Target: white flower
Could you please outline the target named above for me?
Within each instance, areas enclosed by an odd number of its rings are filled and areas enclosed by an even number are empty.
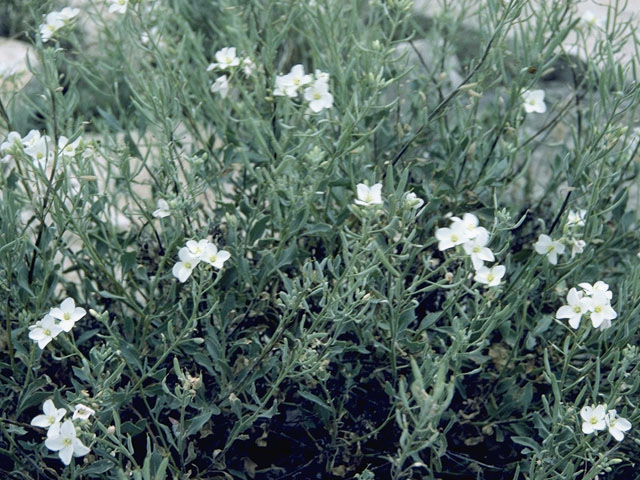
[[[424,204],[424,200],[418,197],[417,196],[414,192],[409,192],[405,194],[404,198],[404,202],[405,204],[408,208],[412,208],[417,210],[421,208]]]
[[[22,140],[20,135],[18,132],[12,131],[8,135],[5,141],[0,146],[0,162],[5,163],[9,161],[13,158],[13,155],[15,155],[22,150]]]
[[[493,265],[490,269],[484,266],[478,268],[474,277],[474,280],[479,283],[485,284],[490,287],[499,285],[501,280],[505,273],[506,268],[502,265]]]
[[[236,47],[225,47],[215,53],[216,63],[213,63],[208,66],[207,71],[218,69],[224,70],[228,68],[234,67],[240,64],[240,60],[236,56]]]
[[[242,69],[243,73],[247,76],[250,76],[256,68],[256,64],[255,63],[251,58],[247,57],[242,60]]]
[[[489,233],[484,227],[477,227],[475,230],[476,236],[463,244],[463,248],[466,254],[470,256],[471,258],[474,269],[477,270],[483,267],[485,261],[493,262],[495,259],[493,252],[486,246],[489,239]]]
[[[465,243],[470,240],[469,233],[462,221],[458,221],[451,224],[450,228],[438,228],[435,233],[436,238],[439,240],[438,249],[442,251]]]
[[[573,238],[572,240],[571,238],[571,258],[572,258],[577,254],[582,254],[587,243],[583,240]]]
[[[611,409],[613,410],[609,410],[605,418],[605,421],[611,435],[619,442],[623,440],[624,436],[624,432],[630,430],[632,425],[626,418],[618,417],[615,409]]]
[[[374,205],[383,204],[382,195],[381,197],[382,183],[377,183],[370,187],[362,183],[357,185],[357,198],[354,202],[358,205],[369,206]]]
[[[468,213],[464,213],[462,220],[458,217],[454,216],[451,217],[452,222],[452,226],[455,224],[460,223],[461,227],[465,230],[468,239],[473,239],[478,233],[480,228],[483,227],[478,227],[479,223],[478,218],[474,214]]]
[[[40,349],[44,349],[49,342],[64,330],[58,325],[53,317],[49,315],[45,315],[43,319],[35,323],[35,326],[30,327],[29,338],[37,342]]]
[[[75,157],[76,151],[82,139],[79,136],[74,142],[70,142],[68,138],[64,136],[60,136],[58,142],[58,147],[60,154],[66,157],[71,158]]]
[[[66,298],[61,304],[59,308],[57,307],[50,309],[49,315],[59,320],[59,326],[63,331],[68,332],[72,329],[76,322],[86,315],[86,310],[80,307],[76,307],[73,298]]]
[[[125,14],[128,6],[129,0],[108,0],[112,3],[111,4],[108,11],[111,13],[116,13]]]
[[[601,17],[595,15],[592,11],[587,11],[581,16],[580,22],[588,29],[596,28],[601,30],[604,29],[604,23]]]
[[[47,163],[53,158],[53,152],[51,148],[49,148],[49,136],[39,136],[39,133],[38,136],[33,138],[25,149],[25,153],[31,157],[42,169],[46,169]]]
[[[542,90],[535,90],[531,91],[527,90],[522,93],[523,103],[524,108],[526,113],[542,113],[546,112],[546,106],[544,102],[545,92]]]
[[[327,109],[333,107],[333,96],[328,90],[328,83],[317,79],[313,84],[304,90],[304,98],[309,102],[309,106],[313,112],[317,113],[326,108]]]
[[[58,13],[58,17],[64,21],[66,23],[68,23],[72,21],[76,18],[77,18],[80,12],[81,11],[77,8],[69,7],[65,7],[59,12]]]
[[[45,18],[45,23],[39,26],[40,33],[43,43],[47,42],[54,37],[57,32],[65,26],[64,20],[60,17],[59,12],[50,12]]]
[[[552,240],[551,237],[544,234],[540,234],[538,240],[534,245],[536,252],[542,255],[546,255],[549,262],[553,265],[557,265],[557,256],[564,253],[565,247],[561,242]]]
[[[280,76],[276,76],[276,86],[274,90],[274,96],[285,96],[293,97],[297,96],[299,88],[312,82],[312,76],[304,73],[304,67],[300,64],[293,66],[290,72],[286,75]]]
[[[48,398],[43,404],[43,410],[44,414],[34,417],[30,424],[39,427],[47,429],[56,424],[63,418],[66,412],[65,409],[60,409],[56,408],[52,400]]]
[[[593,327],[596,328],[600,327],[602,329],[608,328],[611,324],[611,320],[615,319],[618,315],[610,305],[610,301],[605,292],[596,291],[591,295],[590,316]]]
[[[199,259],[199,260],[203,260],[203,255],[209,243],[205,238],[201,240],[196,242],[195,240],[190,240],[185,243],[190,253]]]
[[[319,70],[315,70],[314,75],[316,80],[318,81],[322,81],[328,84],[330,76],[329,73],[323,72]]]
[[[175,264],[172,270],[173,275],[182,283],[186,282],[186,281],[190,276],[193,271],[200,261],[198,257],[192,254],[187,247],[182,247],[178,254],[180,261]]]
[[[217,78],[210,88],[211,92],[214,93],[218,92],[224,100],[228,94],[230,88],[227,77],[226,75],[221,75],[223,76]]]
[[[59,457],[65,465],[69,465],[71,461],[72,456],[79,457],[86,455],[90,452],[89,448],[82,444],[81,440],[77,438],[75,427],[71,420],[66,420],[60,427],[56,435],[52,435],[45,440],[45,446],[52,451],[58,451]]]
[[[596,431],[600,431],[606,429],[605,414],[605,408],[602,404],[595,407],[585,406],[580,411],[580,415],[583,419],[582,428],[583,433],[590,434]]]
[[[164,218],[170,215],[171,214],[169,205],[167,201],[163,199],[159,199],[157,202],[157,208],[152,214],[153,217],[158,218]]]
[[[556,314],[556,318],[561,319],[567,319],[570,326],[574,329],[578,329],[582,315],[583,315],[589,312],[591,305],[591,300],[588,298],[583,296],[582,292],[580,292],[575,288],[571,288],[568,293],[567,300],[568,304],[559,308]]]
[[[224,250],[218,250],[214,244],[208,242],[205,246],[204,251],[201,257],[203,261],[218,269],[222,268],[225,261],[227,261],[231,256],[229,252]]]
[[[585,222],[586,210],[582,209],[577,211],[569,211],[567,218],[567,226],[584,226]]]
[[[612,298],[612,293],[609,289],[609,285],[602,281],[598,281],[592,285],[586,282],[578,284],[578,286],[582,288],[587,295],[592,295],[597,292],[601,292],[605,294],[610,301]]]
[[[94,410],[87,406],[83,404],[77,404],[75,406],[73,415],[72,419],[74,420],[79,418],[84,420],[88,419],[91,415],[95,414],[95,410]]]
[[[35,130],[30,130],[26,136],[22,138],[22,144],[24,148],[27,148],[35,144],[41,137],[41,135],[39,131]]]

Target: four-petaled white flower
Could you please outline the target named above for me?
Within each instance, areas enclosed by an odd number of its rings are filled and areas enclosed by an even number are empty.
[[[199,240],[201,241],[190,240],[186,242],[186,246],[191,254],[195,256],[202,261],[203,255],[209,243],[206,239]]]
[[[116,13],[125,14],[128,6],[129,0],[110,0],[111,4],[108,11],[111,13]]]
[[[215,53],[216,63],[213,63],[208,66],[207,71],[218,69],[225,70],[225,69],[237,66],[240,64],[240,60],[236,55],[236,47],[225,47]]]
[[[58,148],[61,155],[70,158],[74,157],[81,141],[81,139],[79,136],[74,142],[70,142],[68,138],[64,136],[60,136],[58,142]]]
[[[424,200],[418,197],[415,193],[411,192],[409,192],[405,194],[404,199],[405,204],[408,208],[412,208],[416,210],[420,209],[424,204]]]
[[[76,404],[74,410],[72,418],[73,420],[78,419],[87,420],[91,415],[95,414],[95,410],[94,410],[87,406],[83,404]]]
[[[207,242],[204,248],[204,250],[201,256],[201,259],[212,266],[219,269],[223,267],[224,262],[228,260],[231,256],[229,252],[224,250],[218,250],[214,244]]]
[[[567,218],[567,225],[572,226],[584,226],[585,222],[586,210],[582,209],[576,211],[569,211]]]
[[[30,424],[39,427],[48,429],[54,425],[59,423],[64,416],[66,412],[63,408],[60,409],[56,408],[52,400],[48,398],[43,404],[43,410],[44,414],[39,415],[33,418]]]
[[[47,314],[43,319],[39,321],[34,325],[30,327],[29,338],[37,342],[40,349],[44,349],[49,342],[64,330],[61,327],[52,316]]]
[[[568,293],[567,298],[567,304],[559,308],[556,314],[556,318],[561,319],[567,319],[570,326],[574,329],[578,329],[582,316],[590,311],[591,305],[591,299],[583,296],[582,292],[580,292],[575,288],[571,288]]]
[[[312,111],[316,113],[320,112],[321,110],[331,108],[333,105],[333,95],[329,91],[329,87],[328,83],[322,80],[315,80],[313,84],[304,90],[304,98],[309,102],[309,106]]]
[[[40,32],[43,43],[48,42],[55,34],[59,30],[64,27],[64,23],[58,17],[53,19],[46,19],[45,23],[40,26]]]
[[[298,94],[298,89],[312,82],[312,75],[305,74],[303,65],[298,64],[293,66],[291,70],[288,74],[280,76],[276,76],[276,84],[273,92],[274,96],[283,96],[296,97]]]
[[[212,84],[210,89],[212,93],[219,93],[223,99],[227,97],[230,88],[226,74],[221,76],[221,77],[217,78],[213,84]]]
[[[183,284],[189,277],[200,261],[199,257],[192,253],[188,247],[183,247],[179,250],[178,254],[180,261],[175,264],[172,270],[173,275]]]
[[[49,315],[54,318],[60,320],[58,325],[63,331],[68,332],[72,329],[76,322],[86,315],[86,310],[80,307],[76,307],[75,302],[72,298],[67,298],[61,303],[60,307],[55,307],[50,310]]]
[[[383,204],[382,195],[381,197],[382,183],[377,183],[370,187],[360,182],[357,186],[357,199],[354,201],[357,205],[368,206]]]
[[[608,428],[610,434],[620,443],[624,438],[624,433],[630,430],[632,426],[630,422],[626,418],[618,417],[615,409],[611,409],[613,410],[609,410],[605,417],[605,421]]]
[[[163,199],[158,199],[157,204],[157,208],[152,214],[153,217],[158,218],[164,218],[170,215],[171,214],[170,209],[170,207],[167,201]]]
[[[601,291],[596,291],[591,295],[590,310],[590,317],[594,328],[599,328],[604,329],[611,326],[611,321],[617,317],[617,314],[610,304],[610,300],[606,293]]]
[[[597,16],[591,11],[586,11],[582,16],[580,20],[581,24],[585,26],[587,29],[591,29],[596,28],[594,29],[604,30],[604,23],[601,17]]]
[[[564,253],[565,247],[561,242],[552,240],[552,238],[544,234],[540,234],[538,240],[534,246],[536,252],[542,255],[546,255],[549,262],[553,265],[557,265],[557,257],[563,253]]]
[[[466,254],[470,256],[475,270],[479,270],[483,266],[485,261],[489,262],[493,262],[495,259],[493,252],[486,246],[489,240],[489,233],[484,227],[478,227],[474,229],[475,236],[471,239],[463,244],[463,248]]]
[[[583,240],[572,238],[571,241],[571,258],[572,258],[577,254],[582,254],[587,243]]]
[[[79,457],[83,456],[89,453],[90,449],[83,444],[80,439],[77,438],[75,426],[71,420],[66,420],[54,433],[45,440],[45,446],[52,451],[58,451],[59,457],[65,465],[69,465],[71,461],[72,456]],[[50,432],[54,431],[51,428]]]
[[[466,233],[466,237],[469,239],[473,239],[478,233],[480,228],[484,227],[478,227],[479,223],[478,217],[473,214],[469,213],[465,213],[461,219],[455,216],[451,217],[452,224],[457,224],[459,223]]]
[[[250,76],[256,68],[257,68],[255,63],[251,58],[247,57],[242,60],[242,69],[243,73],[247,76]]]
[[[454,221],[450,226],[450,228],[438,228],[435,233],[436,238],[439,242],[438,245],[438,249],[442,251],[465,243],[470,240],[469,231],[466,226],[462,221]]]
[[[603,431],[606,427],[605,414],[606,416],[605,408],[602,404],[595,407],[587,405],[580,410],[580,415],[583,419],[582,430],[585,434],[590,434],[596,431]]]
[[[503,265],[493,265],[490,269],[485,266],[482,266],[476,270],[476,275],[474,276],[474,280],[480,283],[485,284],[490,287],[499,285],[501,280],[504,275],[506,270]]]
[[[592,285],[586,282],[580,283],[577,285],[582,288],[587,295],[592,295],[597,292],[601,292],[605,294],[608,299],[611,300],[613,294],[609,289],[609,285],[603,281],[598,281]]]
[[[544,102],[545,92],[542,90],[527,90],[522,93],[523,105],[526,113],[542,113],[546,112],[546,106]]]

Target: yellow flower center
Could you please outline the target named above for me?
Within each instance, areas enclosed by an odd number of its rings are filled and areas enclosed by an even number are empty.
[[[66,446],[64,447],[72,445],[72,441],[70,437],[69,439],[68,437],[63,439],[63,444]]]
[[[184,265],[186,269],[190,269],[192,268],[192,264],[189,262],[184,262]]]
[[[598,305],[594,308],[594,312],[597,313],[601,313],[602,311],[602,307],[599,305]]]
[[[575,306],[574,308],[574,312],[577,313],[581,313],[581,309],[580,306]]]
[[[320,93],[316,92],[313,96],[314,100],[319,100],[323,97],[322,96]]]
[[[491,273],[489,273],[487,277],[490,283],[491,282],[495,279],[495,276]]]
[[[215,263],[217,259],[217,256],[216,255],[212,255],[210,258],[210,262],[213,263]]]
[[[591,417],[590,419],[590,423],[592,424],[596,424],[598,423],[598,419],[595,417]]]
[[[51,336],[51,331],[48,329],[44,329],[43,332],[46,336]]]
[[[457,242],[459,238],[458,237],[456,234],[452,234],[451,237],[451,241],[453,242]]]
[[[70,313],[66,312],[63,315],[63,319],[68,321],[69,319],[70,321]]]

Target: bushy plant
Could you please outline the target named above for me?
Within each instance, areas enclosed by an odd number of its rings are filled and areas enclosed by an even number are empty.
[[[94,0],[72,6],[48,3],[24,10],[37,57],[30,85],[19,92],[3,92],[0,112],[2,175],[0,179],[0,319],[1,469],[12,478],[220,478],[389,478],[598,479],[630,478],[637,471],[640,370],[638,344],[640,289],[637,176],[639,155],[637,60],[622,49],[639,45],[623,2],[615,2],[605,18],[578,15],[574,1],[249,0]]]

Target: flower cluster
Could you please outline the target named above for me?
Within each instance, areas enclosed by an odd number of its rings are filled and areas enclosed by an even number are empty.
[[[356,185],[356,193],[357,197],[354,201],[355,205],[368,206],[381,205],[383,204],[382,191],[382,183],[377,183],[370,187],[362,182]],[[413,192],[406,192],[403,197],[404,204],[407,208],[417,210],[421,208],[424,204],[424,200],[420,198]]]
[[[50,450],[57,451],[60,459],[66,465],[70,464],[72,456],[76,457],[80,457],[89,453],[90,449],[84,445],[77,435],[76,427],[72,420],[86,420],[96,412],[94,410],[82,404],[76,404],[72,419],[63,420],[67,410],[60,408],[56,408],[52,400],[50,399],[44,402],[43,407],[44,414],[36,416],[31,422],[31,425],[47,429],[47,438],[44,445]]]
[[[606,411],[606,406],[601,404],[596,406],[585,406],[580,411],[580,415],[583,421],[582,426],[582,430],[585,434],[589,434],[607,429],[612,436],[619,442],[623,440],[625,432],[630,430],[632,425],[627,419],[618,416],[615,409]]]
[[[232,72],[237,67],[241,65],[243,73],[249,77],[257,67],[251,58],[247,57],[241,60],[237,56],[235,47],[226,47],[219,50],[215,54],[216,62],[210,64],[207,68],[207,72],[218,70],[222,70]],[[210,88],[212,93],[219,93],[222,98],[226,98],[230,89],[229,80],[226,74],[217,78]]]
[[[27,135],[23,137],[17,132],[13,131],[9,133],[6,139],[0,146],[0,158],[2,163],[6,163],[13,159],[20,154],[24,154],[31,158],[40,168],[45,169],[54,155],[53,143],[51,139],[48,135],[42,135],[38,130],[31,130]],[[80,147],[82,139],[79,137],[72,142],[65,136],[60,136],[58,140],[58,154],[67,158],[74,158]]]
[[[55,11],[46,15],[44,24],[41,24],[39,28],[42,42],[45,43],[52,39],[60,30],[67,26],[72,24],[80,13],[79,9],[70,7],[66,7],[59,11]]]
[[[476,273],[474,279],[476,281],[491,286],[497,286],[505,273],[505,267],[502,265],[493,265],[491,268],[485,267],[484,262],[491,262],[495,261],[494,253],[486,246],[489,242],[489,232],[484,228],[479,225],[478,218],[474,215],[469,213],[465,213],[462,219],[458,217],[451,217],[452,222],[448,228],[438,228],[435,235],[439,242],[438,249],[442,251],[461,245],[464,251],[470,258]]]
[[[584,227],[585,223],[586,210],[569,211],[565,225],[563,237],[558,240],[553,240],[550,236],[543,234],[539,235],[537,242],[533,245],[536,252],[547,257],[548,261],[553,265],[557,265],[558,256],[565,252],[566,247],[571,247],[571,258],[583,252],[586,245],[586,242],[580,238],[582,234],[576,230],[580,227]]]
[[[74,326],[76,322],[86,315],[86,310],[80,307],[76,307],[75,302],[72,298],[67,298],[57,307],[51,308],[48,314],[45,315],[43,319],[37,322],[29,327],[29,338],[38,343],[39,348],[43,349],[58,335],[62,332],[69,332]]]
[[[275,82],[274,96],[285,96],[293,98],[298,96],[300,88],[305,86],[303,96],[306,101],[309,102],[309,108],[315,113],[333,107],[333,96],[329,91],[329,74],[318,70],[316,70],[313,76],[309,74],[305,74],[304,67],[300,64],[296,64],[288,74],[277,76]]]
[[[187,241],[186,246],[181,248],[178,253],[179,260],[174,266],[172,270],[173,275],[182,283],[186,282],[193,271],[201,261],[207,263],[216,268],[221,269],[226,261],[230,258],[230,253],[224,250],[218,250],[214,244],[205,239],[199,241],[191,240]]]
[[[602,281],[598,281],[592,285],[588,283],[580,283],[579,286],[582,290],[580,291],[575,288],[570,289],[567,296],[567,304],[559,308],[556,314],[556,318],[561,319],[567,319],[570,326],[574,329],[578,329],[583,315],[589,315],[593,327],[603,330],[611,326],[611,321],[617,317],[615,310],[611,307],[612,293],[609,289],[609,285]]]

